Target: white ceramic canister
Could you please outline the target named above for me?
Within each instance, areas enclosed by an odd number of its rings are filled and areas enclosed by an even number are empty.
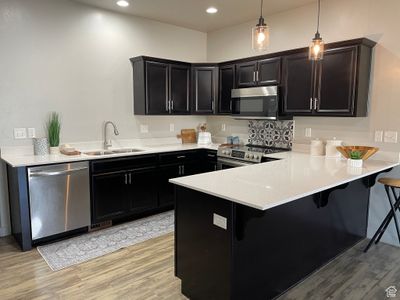
[[[326,143],[326,157],[334,158],[338,158],[342,156],[341,155],[339,151],[335,148],[342,145],[342,141],[341,140],[337,140],[335,137],[331,140],[327,140]]]
[[[311,140],[310,153],[313,156],[324,156],[325,152],[325,149],[323,141],[318,139],[313,139],[315,140]]]

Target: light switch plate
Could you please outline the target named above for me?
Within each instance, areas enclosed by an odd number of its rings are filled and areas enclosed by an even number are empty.
[[[35,128],[28,128],[28,138],[35,138],[36,136]]]
[[[385,131],[384,134],[384,142],[387,143],[397,143],[397,135],[398,135],[397,131]]]
[[[140,127],[140,132],[143,133],[148,133],[149,132],[148,125],[141,124]]]
[[[169,128],[170,132],[174,132],[175,130],[175,128],[174,123],[170,123]]]
[[[305,131],[305,137],[311,137],[312,133],[312,129],[310,128],[306,128]]]
[[[219,227],[225,230],[227,229],[227,218],[224,217],[215,213],[213,215],[213,223],[214,225]]]
[[[222,132],[226,131],[226,124],[222,123],[224,124],[221,124],[221,131],[224,131]]]
[[[375,133],[375,139],[374,137],[375,142],[383,142],[383,131],[381,130],[376,130]]]
[[[14,128],[14,138],[17,139],[26,139],[27,137],[27,133],[26,128]]]

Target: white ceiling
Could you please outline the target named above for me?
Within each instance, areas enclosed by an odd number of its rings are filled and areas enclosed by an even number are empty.
[[[121,8],[116,5],[116,0],[75,0],[75,1],[102,8],[143,17],[159,21],[205,32],[212,31],[253,20],[256,25],[260,10],[260,0],[130,0],[130,6],[126,8]],[[315,0],[264,0],[264,15],[270,15],[305,5],[317,1]],[[218,13],[211,15],[204,12],[210,5],[218,8]]]

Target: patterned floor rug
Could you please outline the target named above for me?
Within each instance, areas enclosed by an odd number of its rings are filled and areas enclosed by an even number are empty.
[[[174,212],[170,211],[153,216],[115,226],[102,230],[97,231],[51,244],[37,247],[37,249],[52,270],[57,271],[89,260],[144,241],[169,233],[174,231]]]

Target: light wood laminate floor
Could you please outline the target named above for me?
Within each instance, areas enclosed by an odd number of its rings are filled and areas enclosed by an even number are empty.
[[[180,281],[174,277],[173,268],[173,233],[135,245],[73,267],[56,272],[51,271],[45,262],[37,251],[21,252],[11,237],[0,238],[0,299],[172,299],[186,299],[180,292]],[[278,300],[305,299],[336,299],[340,300],[375,299],[386,299],[385,288],[395,284],[400,291],[400,248],[382,244],[372,248],[366,255],[361,252],[367,241],[363,241],[295,287]],[[400,293],[396,296],[400,299]]]

